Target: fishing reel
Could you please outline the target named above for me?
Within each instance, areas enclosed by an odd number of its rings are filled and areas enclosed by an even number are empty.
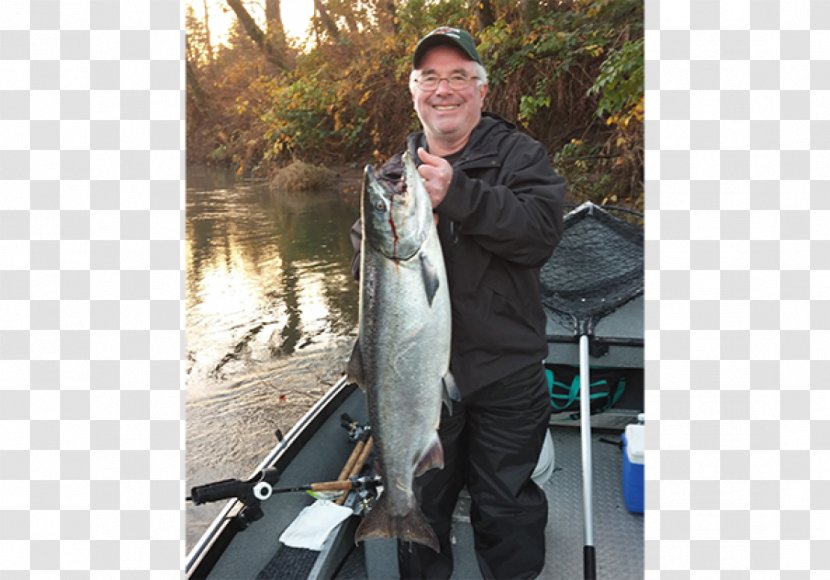
[[[369,511],[376,502],[383,488],[381,476],[369,474],[378,471],[371,466],[367,451],[371,451],[371,426],[367,424],[361,424],[346,413],[342,413],[341,418],[341,427],[346,430],[350,441],[357,444],[347,464],[348,468],[344,468],[344,472],[350,470],[353,485],[351,489],[355,494],[345,503],[353,509],[355,514],[360,515]],[[359,477],[359,473],[365,473],[364,477]],[[354,463],[350,460],[354,458]]]
[[[247,480],[227,479],[191,488],[191,495],[185,498],[196,505],[236,498],[244,504],[243,509],[232,519],[238,530],[244,530],[253,522],[262,518],[264,514],[260,506],[261,502],[270,498],[274,490],[274,486],[279,480],[280,476],[278,471],[274,468],[266,468]]]
[[[378,500],[383,490],[383,485],[382,478],[377,475],[372,477],[366,477],[367,484],[355,488],[356,494],[353,505],[353,510],[356,515],[362,515],[368,513],[373,507]]]
[[[361,424],[346,413],[343,413],[340,418],[341,427],[346,430],[350,441],[354,443],[360,441],[366,441],[371,434],[371,426],[367,424]]]

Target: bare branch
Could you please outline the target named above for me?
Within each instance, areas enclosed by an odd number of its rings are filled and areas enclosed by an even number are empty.
[[[284,47],[280,47],[262,31],[240,0],[226,0],[227,3],[236,14],[239,21],[245,31],[252,40],[263,52],[267,60],[281,69],[286,71],[291,69]]]

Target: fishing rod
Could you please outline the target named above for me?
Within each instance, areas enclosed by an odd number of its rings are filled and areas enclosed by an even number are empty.
[[[193,487],[190,494],[185,499],[195,505],[231,499],[236,499],[244,504],[243,509],[232,519],[239,530],[244,530],[254,521],[261,519],[264,513],[259,505],[274,494],[297,492],[306,492],[321,498],[337,498],[336,503],[343,504],[349,491],[354,491],[362,496],[370,496],[381,483],[381,477],[359,476],[373,447],[371,428],[356,421],[344,413],[341,417],[341,425],[347,432],[350,440],[356,444],[336,481],[310,483],[284,487],[274,487],[280,481],[280,472],[274,467],[263,469],[248,480],[226,479]]]
[[[191,488],[191,495],[186,497],[186,501],[192,501],[195,505],[235,498],[247,504],[252,505],[268,499],[273,491],[273,485],[279,481],[280,476],[278,471],[274,468],[266,468],[247,480],[227,479],[198,486]]]
[[[382,479],[378,476],[351,477],[344,480],[311,483],[282,487],[273,486],[280,479],[276,469],[267,468],[249,480],[228,479],[194,487],[185,499],[197,505],[234,498],[244,503],[244,508],[231,519],[239,531],[247,529],[250,524],[262,518],[264,514],[260,504],[275,494],[298,492],[306,492],[323,496],[332,493],[339,495],[353,490],[360,495],[372,495],[378,487],[382,485]]]
[[[308,492],[335,492],[358,491],[364,489],[371,489],[383,484],[380,476],[364,476],[362,477],[354,477],[344,480],[339,480],[324,482],[312,483],[273,489],[273,493],[285,493],[305,491]]]
[[[245,503],[252,503],[251,498],[258,502],[266,500],[275,494],[298,492],[342,492],[377,487],[382,481],[380,476],[365,476],[359,477],[353,476],[347,479],[323,482],[316,482],[284,487],[273,487],[272,483],[276,483],[279,479],[274,470],[269,468],[250,480],[242,481],[235,479],[229,479],[194,487],[191,491],[191,495],[186,497],[186,501],[192,501],[195,505],[235,498]]]
[[[287,488],[273,488],[280,478],[279,472],[274,468],[266,468],[247,480],[227,479],[198,486],[191,488],[191,495],[186,497],[186,501],[192,501],[195,505],[235,498],[249,505],[254,505],[258,502],[266,500],[274,493],[285,493],[291,491],[349,491],[352,487],[317,489],[313,486],[330,486],[336,482],[314,483]],[[341,416],[341,425],[347,432],[349,437],[356,445],[337,479],[339,484],[354,482],[371,449],[371,428],[353,419],[344,412]],[[278,431],[278,439],[282,435]]]
[[[191,493],[185,499],[195,505],[235,498],[244,503],[244,508],[236,515],[230,519],[238,531],[246,530],[252,523],[260,519],[265,515],[260,506],[261,502],[270,498],[273,492],[273,485],[279,481],[280,473],[276,468],[266,468],[247,480],[227,479],[198,486],[191,488]]]

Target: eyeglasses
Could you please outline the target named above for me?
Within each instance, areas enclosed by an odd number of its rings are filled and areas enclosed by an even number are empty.
[[[467,88],[471,81],[479,79],[477,76],[469,77],[463,74],[454,74],[447,78],[441,77],[434,75],[426,75],[419,78],[415,81],[421,90],[427,92],[431,92],[436,90],[442,80],[447,80],[450,89],[455,90],[462,90]]]

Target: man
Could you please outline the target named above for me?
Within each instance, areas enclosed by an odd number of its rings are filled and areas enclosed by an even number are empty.
[[[452,571],[451,516],[460,491],[466,485],[471,497],[471,517],[479,566],[484,578],[535,578],[544,566],[547,505],[544,493],[531,480],[548,426],[550,407],[542,361],[548,353],[538,274],[561,237],[564,182],[552,169],[544,147],[495,114],[481,112],[488,87],[486,73],[471,36],[461,29],[441,27],[424,36],[415,49],[409,91],[424,131],[409,135],[407,143],[432,202],[446,264],[453,314],[451,369],[462,395],[449,414],[443,408],[439,432],[446,462],[443,470],[433,469],[415,480],[416,496],[440,541],[441,554],[419,544],[398,543],[399,567],[402,578],[449,578]],[[393,157],[380,171],[392,180],[401,176],[400,156]],[[359,250],[360,223],[351,232]],[[357,255],[352,263],[355,274],[360,262]]]

